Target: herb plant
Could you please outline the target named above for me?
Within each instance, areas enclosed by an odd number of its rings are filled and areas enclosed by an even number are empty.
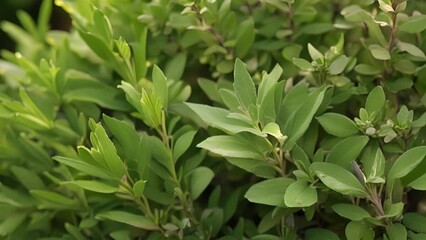
[[[81,240],[86,239],[144,239],[299,240],[315,240],[426,239],[426,54],[426,4],[421,1],[387,0],[338,1],[298,0],[267,0],[255,1],[205,0],[189,1],[43,0],[37,21],[23,11],[16,13],[21,26],[5,21],[0,26],[17,44],[16,53],[2,50],[0,64],[0,236],[5,239]],[[70,31],[51,30],[49,25],[53,4],[64,9],[73,21]]]

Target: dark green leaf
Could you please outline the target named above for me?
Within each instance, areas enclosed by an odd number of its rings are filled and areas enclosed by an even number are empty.
[[[330,163],[323,163],[317,162],[312,164],[311,164],[310,168],[321,180],[324,184],[333,190],[345,195],[362,196],[368,195],[365,189],[354,175],[345,169],[337,165]]]
[[[425,158],[426,154],[426,146],[419,146],[410,149],[401,155],[395,162],[389,171],[388,176],[389,180],[390,179],[400,178],[408,174]]]
[[[338,137],[346,137],[354,135],[359,132],[359,130],[357,126],[352,120],[345,116],[341,114],[333,113],[329,112],[331,113],[326,113],[321,116],[316,118],[321,125],[324,129],[328,133]]]
[[[106,212],[100,213],[96,215],[96,219],[106,219],[118,222],[127,224],[135,227],[144,229],[149,230],[157,230],[160,228],[159,227],[146,217],[141,215],[137,215],[132,213],[121,211],[110,211]]]
[[[342,203],[340,204],[336,204],[332,206],[332,209],[339,215],[350,220],[355,221],[360,221],[366,218],[367,218],[371,217],[369,213],[367,211],[360,207],[356,205],[350,204],[346,204]]]
[[[335,164],[345,168],[346,169],[350,170],[352,163],[359,155],[370,139],[366,136],[353,136],[344,139],[335,145],[331,150],[326,159],[327,162]]]

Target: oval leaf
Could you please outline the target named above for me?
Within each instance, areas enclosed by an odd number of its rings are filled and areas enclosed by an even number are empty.
[[[352,120],[345,116],[341,114],[333,113],[326,113],[321,116],[316,118],[318,121],[327,133],[331,134],[338,137],[346,137],[354,135],[359,132],[359,130],[357,126]]]
[[[345,195],[362,196],[368,195],[365,189],[358,180],[352,173],[341,167],[332,163],[328,163],[316,162],[311,165],[310,168],[321,180],[326,186],[337,192],[341,193]]]

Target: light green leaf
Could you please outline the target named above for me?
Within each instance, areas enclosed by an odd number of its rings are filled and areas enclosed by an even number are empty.
[[[280,128],[277,123],[271,122],[270,122],[263,128],[262,132],[270,135],[275,137],[281,144],[285,141],[286,137],[281,132]]]
[[[115,146],[109,138],[101,124],[95,123],[93,119],[89,120],[89,125],[92,131],[90,135],[90,139],[92,143],[93,147],[91,152],[98,152],[108,168],[112,175],[119,179],[125,174],[126,170],[124,164],[118,155]]]
[[[210,183],[214,176],[214,172],[210,169],[206,167],[199,167],[190,173],[189,179],[190,177],[189,184],[189,190],[191,194],[192,200],[196,200],[207,187]]]
[[[408,174],[425,158],[426,154],[426,146],[420,146],[409,149],[405,152],[395,161],[388,174],[388,179],[392,179],[399,178],[403,177]]]
[[[344,55],[341,55],[335,59],[331,64],[328,69],[329,73],[333,75],[337,75],[342,73],[347,65],[349,61],[349,58]]]
[[[287,189],[284,196],[284,202],[286,206],[291,207],[306,207],[310,206],[314,204],[318,201],[318,198],[316,189],[311,186],[310,186],[308,182],[304,180],[297,180],[297,181],[290,184]]]
[[[366,64],[362,63],[362,64],[357,65],[354,69],[357,73],[365,75],[375,75],[380,74],[381,70],[373,66]]]
[[[304,59],[300,58],[293,58],[293,64],[300,68],[301,70],[308,71],[312,71],[314,70],[311,64],[311,63]]]
[[[321,162],[317,162],[310,165],[310,170],[314,172],[326,186],[337,192],[341,193],[345,195],[362,196],[368,195],[365,189],[358,180],[352,173],[341,167],[337,165],[330,163]]]
[[[345,168],[350,171],[352,163],[359,155],[368,142],[370,137],[364,136],[353,136],[344,139],[336,144],[331,150],[326,159],[327,162],[335,164]]]
[[[264,136],[261,132],[245,122],[237,119],[228,118],[230,111],[221,108],[213,107],[207,105],[191,103],[184,103],[192,110],[205,122],[209,125],[213,127],[217,128],[231,134],[242,132],[250,132],[257,135]]]
[[[424,31],[426,28],[426,15],[415,15],[417,16],[412,16],[399,26],[398,30],[401,31],[411,33],[418,33]]]
[[[280,65],[277,64],[269,74],[265,73],[264,74],[261,83],[259,84],[258,93],[258,103],[262,103],[264,99],[273,86],[277,83],[279,79],[282,74],[283,70]]]
[[[133,185],[132,189],[135,196],[139,198],[143,195],[145,187],[147,180],[139,180]]]
[[[234,88],[241,105],[248,112],[250,108],[250,106],[252,106],[256,104],[256,95],[255,86],[253,81],[250,75],[245,67],[243,62],[241,60],[237,59],[235,63],[234,72]]]
[[[397,43],[398,48],[402,51],[408,52],[410,54],[417,57],[422,58],[426,58],[426,56],[424,52],[419,48],[413,44],[403,42],[399,41]]]
[[[60,184],[72,184],[82,188],[89,191],[101,193],[113,193],[117,191],[118,191],[118,184],[117,186],[113,186],[109,184],[104,183],[99,181],[81,180],[74,180],[76,181],[63,182]]]
[[[131,213],[123,211],[107,211],[109,212],[105,212],[97,214],[95,218],[101,220],[106,219],[126,224],[139,228],[149,230],[158,230],[159,228],[158,226],[146,217],[141,215],[138,215]]]
[[[310,43],[308,43],[308,51],[311,58],[313,60],[323,59],[324,57],[324,55],[319,51]]]
[[[385,48],[381,46],[376,44],[373,44],[368,47],[368,48],[375,59],[382,60],[388,60],[390,59],[390,55],[389,51]]]
[[[265,180],[256,184],[252,185],[246,193],[245,198],[254,203],[263,204],[273,206],[284,206],[284,195],[289,185],[295,181],[289,178],[275,178],[273,179]]]
[[[197,146],[208,150],[224,157],[247,158],[252,158],[261,160],[266,158],[263,154],[257,150],[255,146],[244,138],[237,135],[233,135],[231,136],[213,136],[208,138],[202,142],[197,145]]]
[[[156,93],[160,100],[163,109],[167,109],[168,103],[168,91],[167,80],[165,76],[161,70],[157,65],[154,65],[154,66],[152,74],[152,78],[155,90]]]
[[[366,218],[367,218],[371,217],[369,213],[364,209],[356,205],[350,204],[346,204],[342,203],[340,204],[336,204],[332,206],[333,211],[334,211],[339,215],[350,220],[355,221],[360,221]]]
[[[352,120],[345,116],[344,115],[330,112],[331,113],[326,113],[321,116],[317,117],[316,118],[321,125],[327,133],[331,134],[338,137],[346,137],[354,135],[359,132],[359,130],[357,126]]]

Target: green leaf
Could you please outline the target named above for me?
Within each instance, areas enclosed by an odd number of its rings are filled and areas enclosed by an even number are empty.
[[[113,52],[107,44],[103,40],[96,36],[91,33],[85,32],[80,31],[79,33],[82,38],[94,53],[101,58],[107,62],[107,63],[112,64],[116,61],[116,57]]]
[[[192,110],[205,122],[209,125],[224,131],[230,134],[233,134],[241,132],[250,132],[257,135],[264,136],[260,131],[255,129],[254,127],[243,121],[236,119],[228,118],[230,111],[221,108],[213,107],[207,105],[191,103],[184,103]]]
[[[370,215],[367,211],[360,207],[356,205],[350,204],[346,204],[342,203],[340,204],[336,204],[332,206],[333,211],[334,211],[339,215],[350,220],[355,221],[360,221],[366,218],[372,217]]]
[[[400,25],[398,29],[400,31],[411,33],[418,33],[424,31],[426,28],[426,15],[415,15],[417,16],[412,16],[408,18],[405,22]]]
[[[100,156],[105,163],[112,176],[114,176],[119,179],[125,174],[126,170],[124,164],[118,155],[116,149],[114,145],[109,138],[101,124],[95,123],[93,119],[89,120],[89,125],[92,131],[90,135],[90,139],[92,143],[93,147],[91,152],[99,152]]]
[[[2,236],[4,237],[15,231],[17,228],[21,226],[25,219],[26,219],[27,215],[26,213],[16,213],[4,219],[0,224],[0,236]]]
[[[69,157],[54,156],[53,159],[63,164],[71,167],[78,170],[79,171],[85,173],[89,175],[94,176],[105,179],[111,179],[112,177],[107,173],[106,173],[104,169],[98,167],[86,162],[77,159],[67,158]]]
[[[62,184],[72,184],[82,188],[89,191],[101,193],[113,193],[118,191],[118,186],[113,186],[109,184],[104,183],[99,181],[81,180],[74,180],[76,181],[62,182]]]
[[[221,102],[221,98],[219,94],[219,90],[217,88],[217,83],[211,80],[203,78],[198,78],[197,82],[199,87],[200,87],[210,100],[217,102]]]
[[[325,56],[312,45],[312,44],[308,43],[308,51],[311,58],[311,59],[315,61],[316,60],[325,58],[323,57]]]
[[[305,231],[305,240],[340,240],[340,239],[337,234],[329,230],[320,228],[311,228]]]
[[[159,228],[158,226],[146,217],[141,215],[138,215],[131,213],[123,211],[108,211],[101,213],[97,214],[95,218],[100,220],[105,219],[106,219],[126,224],[139,228],[149,230],[158,230]]]
[[[381,46],[376,44],[373,44],[368,47],[368,48],[375,59],[382,60],[388,60],[390,59],[390,55],[389,51],[385,48]]]
[[[177,80],[176,81],[181,79],[184,72],[187,59],[187,54],[183,52],[182,53],[176,54],[172,59],[168,61],[164,72],[167,79]]]
[[[308,182],[304,180],[297,180],[297,181],[290,184],[287,189],[284,196],[284,202],[286,206],[291,207],[306,207],[310,206],[314,204],[318,201],[318,198],[316,189],[311,186],[310,186]]]
[[[412,188],[417,190],[426,191],[426,174],[423,174],[423,175],[419,177],[413,181],[406,185]]]
[[[397,43],[398,48],[402,51],[408,52],[410,54],[417,57],[425,59],[426,57],[425,53],[419,48],[413,44],[403,42],[399,41]]]
[[[139,198],[143,195],[145,187],[147,180],[141,180],[137,181],[133,186],[132,189],[135,196]]]
[[[293,64],[300,68],[301,70],[308,71],[312,71],[314,70],[311,64],[311,63],[304,59],[300,58],[293,58]]]
[[[191,131],[187,132],[181,136],[177,139],[174,145],[173,152],[173,158],[175,162],[179,157],[183,155],[190,146],[197,131],[193,130],[195,131]]]
[[[337,165],[330,163],[321,162],[317,162],[310,165],[310,170],[315,173],[326,186],[337,192],[347,195],[359,196],[361,197],[368,195],[365,189],[358,180],[352,173],[341,167]]]
[[[43,37],[48,31],[50,26],[49,26],[52,9],[52,5],[53,5],[52,1],[48,0],[44,0],[41,4],[38,16],[37,26],[38,26],[39,31]]]
[[[329,73],[333,75],[337,75],[342,73],[349,62],[349,58],[344,55],[341,55],[335,59],[331,64],[328,69]]]
[[[389,238],[389,240],[394,240],[407,239],[407,231],[405,227],[402,224],[398,223],[394,223],[390,225],[389,224],[386,230],[387,230],[387,234]]]
[[[379,144],[373,144],[369,145],[365,148],[364,153],[361,159],[362,164],[364,173],[365,173],[366,178],[366,182],[374,182],[379,178],[377,177],[382,178],[384,174],[385,168],[385,158],[381,150],[378,145]]]
[[[383,110],[385,104],[386,98],[385,100],[385,95],[382,87],[380,86],[378,86],[374,88],[369,94],[366,101],[365,108],[370,115],[374,113],[377,113]]]
[[[168,103],[168,91],[167,80],[165,76],[161,70],[158,66],[154,65],[152,76],[155,91],[159,98],[163,109],[167,109]]]
[[[347,225],[345,229],[345,233],[347,240],[373,240],[375,235],[373,230],[366,223],[362,222],[352,221]]]
[[[410,149],[405,152],[395,161],[388,174],[388,179],[394,179],[403,177],[409,173],[425,158],[426,154],[426,146],[419,146]]]
[[[268,93],[278,81],[283,72],[283,70],[280,65],[277,64],[269,74],[265,73],[263,75],[261,83],[259,84],[258,93],[258,103],[262,103]]]
[[[263,204],[273,206],[284,206],[284,195],[289,185],[295,181],[293,179],[285,178],[275,178],[273,179],[265,180],[256,184],[252,185],[246,193],[245,198],[254,203]]]
[[[252,18],[250,18],[245,21],[241,22],[237,30],[237,36],[235,48],[235,55],[240,58],[244,57],[248,52],[253,44],[253,43],[255,39],[255,35],[254,22]]]
[[[234,88],[241,105],[248,113],[251,105],[252,106],[256,104],[256,92],[254,83],[250,75],[246,69],[243,62],[241,60],[237,59],[235,63],[234,72]]]
[[[276,174],[276,170],[274,169],[274,165],[268,162],[263,159],[263,160],[248,158],[233,158],[227,157],[228,162],[246,171],[254,174],[259,177],[264,178],[274,178]]]
[[[322,88],[317,89],[309,95],[304,104],[297,109],[291,116],[284,126],[283,131],[289,138],[287,143],[289,143],[290,147],[305,133],[309,126],[314,116],[318,109],[321,105],[324,98],[324,95],[327,88]]]
[[[224,157],[247,158],[262,159],[266,159],[263,153],[258,151],[254,145],[250,142],[242,137],[235,135],[231,136],[213,136],[208,138],[202,142],[197,145],[197,147],[203,148],[215,153]]]
[[[263,128],[262,132],[270,135],[275,137],[281,144],[285,141],[286,137],[281,132],[280,128],[277,123],[271,122],[270,122]]]
[[[335,164],[345,168],[346,169],[350,170],[352,163],[359,155],[368,142],[370,137],[364,136],[353,136],[344,139],[336,144],[331,150],[326,159],[327,162]]]
[[[11,169],[12,173],[15,175],[16,179],[20,181],[23,186],[29,190],[34,189],[44,189],[45,187],[44,183],[43,182],[39,176],[34,172],[25,168],[24,168],[17,166],[12,166]]]
[[[339,137],[348,137],[354,135],[359,132],[359,130],[357,126],[352,120],[345,116],[341,114],[333,113],[329,112],[331,113],[326,113],[321,116],[317,117],[316,118],[326,132],[332,135]]]
[[[53,203],[67,206],[73,206],[77,203],[74,200],[58,193],[50,191],[40,190],[30,190],[30,194],[39,199]]]
[[[405,213],[402,220],[403,225],[407,228],[413,231],[420,233],[426,233],[426,217],[419,213],[413,212],[407,212],[409,213]]]
[[[206,167],[199,167],[192,171],[189,177],[190,178],[189,183],[190,181],[189,189],[191,196],[193,200],[196,200],[207,187],[210,183],[214,176],[214,172],[210,169]]]
[[[366,64],[362,63],[362,64],[357,65],[354,69],[357,73],[365,75],[376,75],[381,73],[381,70],[373,66]]]

